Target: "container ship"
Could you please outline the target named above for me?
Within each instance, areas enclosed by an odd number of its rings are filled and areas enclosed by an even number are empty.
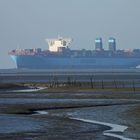
[[[116,42],[115,38],[109,38],[108,43],[109,48],[107,50],[103,49],[103,47],[102,38],[97,38],[95,41],[95,49],[91,50],[82,49],[80,50],[74,50],[70,49],[70,45],[73,39],[69,38],[65,38],[59,37],[55,39],[45,39],[48,44],[49,48],[50,49],[42,50],[41,48],[27,49],[16,49],[9,52],[9,54],[16,64],[17,68],[20,69],[84,69],[105,68],[136,68],[139,64],[140,66],[140,49],[126,50],[116,50]]]

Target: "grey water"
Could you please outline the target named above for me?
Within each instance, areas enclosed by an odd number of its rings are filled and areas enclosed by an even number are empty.
[[[62,70],[62,69],[57,70],[51,69],[53,70],[25,70],[11,69],[8,69],[4,70],[0,70],[0,83],[11,83],[16,82],[14,83],[23,82],[49,82],[55,80],[59,81],[60,82],[64,82],[68,81],[68,77],[69,78],[74,81],[87,82],[89,82],[91,77],[95,80],[93,81],[106,80],[104,81],[116,80],[118,79],[123,81],[124,80],[139,80],[140,78],[140,69],[94,69],[82,70],[78,69],[74,70],[73,69],[65,70],[67,69]]]
[[[112,140],[112,138],[104,136],[103,135],[103,131],[107,130],[110,128],[101,125],[91,124],[73,120],[67,118],[60,113],[59,114],[58,116],[54,115],[50,116],[45,116],[39,115],[35,116],[34,114],[29,115],[25,114],[0,114],[0,139],[2,139],[6,137],[8,137],[11,139],[16,139],[20,134],[21,136],[22,137],[18,139],[40,139],[38,140],[45,139],[51,139],[56,140],[54,139],[69,140],[75,139],[80,140],[87,140],[91,139],[98,140]],[[47,99],[18,99],[12,98],[6,99],[2,99],[1,97],[0,101],[0,105],[2,106],[9,105],[17,105],[26,104],[49,103],[47,104],[54,103],[58,104],[57,103],[61,104],[62,103],[66,103],[79,104],[83,102],[83,101],[74,100],[68,99],[70,100],[59,100],[53,99],[55,100]],[[102,100],[84,100],[84,102],[92,104],[100,104],[106,101]],[[118,140],[117,138],[113,138],[114,140]]]
[[[64,73],[64,72],[68,73],[72,72],[70,73],[74,72],[75,74],[77,71],[77,73],[81,72],[86,73],[95,72],[96,74],[96,72],[100,73],[109,72],[140,72],[140,68],[130,68],[126,69],[128,68],[122,69],[118,69],[112,68],[114,69],[108,68],[110,69],[105,68],[101,69],[102,68],[98,69],[100,68],[96,68],[94,69],[0,69],[0,74],[13,74],[17,73],[15,74],[22,73],[27,73],[25,74],[30,73],[43,73],[41,72],[46,73]]]
[[[33,119],[26,117],[21,117],[13,115],[4,114],[0,114],[0,134],[15,133],[30,131],[34,131],[40,129],[42,124],[41,121],[36,121],[38,120],[34,121]]]

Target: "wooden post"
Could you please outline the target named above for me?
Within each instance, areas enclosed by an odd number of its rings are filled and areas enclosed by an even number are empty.
[[[135,94],[136,89],[135,88],[135,84],[134,79],[132,83],[133,85],[133,90]]]
[[[90,77],[91,88],[93,88],[93,76]]]
[[[74,79],[73,84],[74,87],[78,86],[77,85],[76,79]]]
[[[125,88],[125,84],[123,80],[122,87]]]
[[[104,83],[102,79],[102,89],[104,89]]]
[[[67,85],[70,86],[71,82],[71,78],[69,77],[67,77]]]
[[[114,83],[116,90],[117,88],[117,84],[115,80],[114,79]]]

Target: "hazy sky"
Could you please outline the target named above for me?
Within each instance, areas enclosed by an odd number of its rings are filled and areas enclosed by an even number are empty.
[[[10,68],[15,66],[14,64],[8,55],[8,51],[9,51],[18,47],[23,48],[31,48],[40,47],[47,50],[48,46],[44,40],[46,38],[53,38],[59,35],[65,37],[70,37],[74,39],[74,40],[71,46],[72,49],[86,48],[87,49],[94,49],[94,41],[96,37],[102,37],[104,42],[104,48],[107,49],[107,40],[111,35],[117,39],[117,46],[119,49],[136,48],[140,48],[140,0],[0,0],[0,68]]]

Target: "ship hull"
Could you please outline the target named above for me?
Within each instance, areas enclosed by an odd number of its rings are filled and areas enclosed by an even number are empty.
[[[76,58],[58,57],[50,57],[37,55],[31,56],[20,55],[16,56],[17,55],[11,55],[12,59],[14,60],[16,64],[18,69],[82,69],[99,68],[133,68],[139,65],[140,65],[140,58],[103,58],[101,57],[97,58],[93,58],[95,57],[88,58],[82,57],[84,58]]]

